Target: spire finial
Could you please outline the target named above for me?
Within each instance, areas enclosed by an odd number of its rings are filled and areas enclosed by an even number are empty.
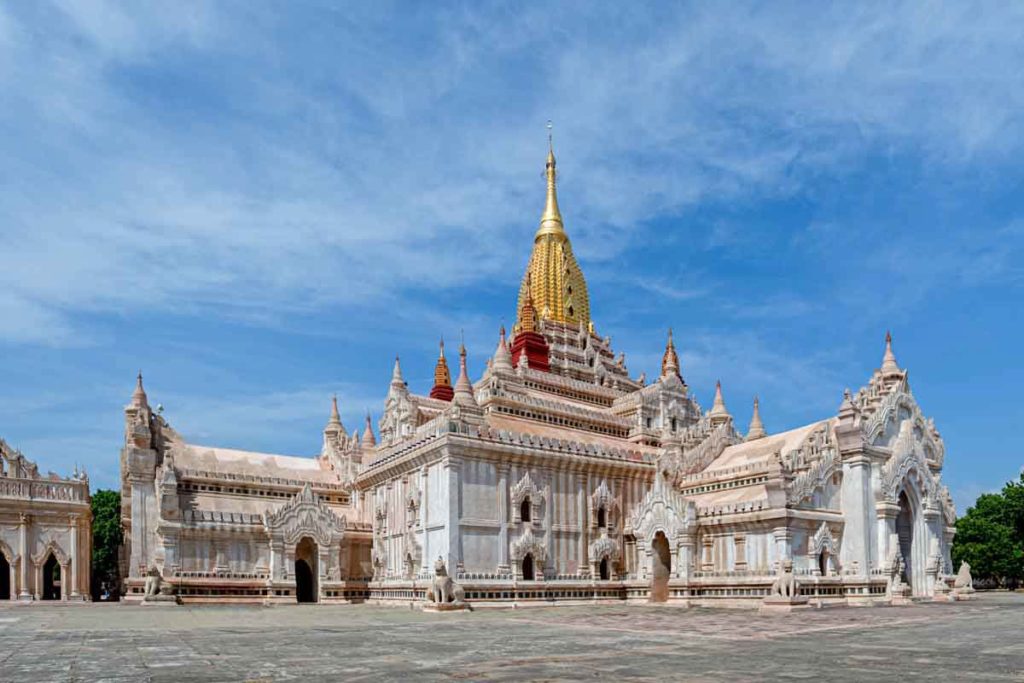
[[[766,431],[762,422],[759,410],[759,400],[755,395],[753,405],[753,412],[747,435],[745,440],[750,441],[762,438],[766,436]]]
[[[553,151],[553,142],[552,131],[553,125],[549,120],[548,125],[549,149],[545,166],[545,174],[547,187],[546,202],[540,223],[540,227],[534,238],[536,239],[544,235],[556,235],[565,238],[563,223],[557,201],[556,180],[557,174],[555,157]]]
[[[454,402],[461,404],[471,404],[476,405],[475,397],[472,385],[468,379],[467,360],[466,361],[467,354],[464,343],[460,344],[459,376],[454,389]]]
[[[372,421],[370,412],[367,410],[365,422],[365,430],[362,436],[361,445],[364,448],[372,448],[376,446],[376,442],[372,427]]]
[[[392,380],[392,384],[400,384],[404,386],[404,380],[402,376],[400,364],[400,360],[398,355],[395,355],[395,361],[393,371]]]
[[[666,346],[662,361],[661,377],[665,377],[674,374],[682,381],[678,356],[674,343],[672,328],[669,328]]]
[[[434,377],[434,384],[429,393],[429,397],[446,401],[451,401],[453,396],[453,391],[451,383],[450,373],[445,354],[443,336],[440,341],[440,352],[435,366]]]
[[[337,397],[336,393],[332,395],[330,416],[325,431],[332,432],[344,433],[345,430],[340,418],[337,401]]]
[[[713,426],[717,426],[731,419],[731,415],[727,411],[723,398],[720,379],[716,383],[716,389],[715,396],[712,408],[709,414]]]
[[[148,407],[148,401],[146,393],[143,386],[143,377],[141,369],[140,369],[137,375],[137,383],[132,395],[132,404],[139,407]]]
[[[494,371],[501,372],[511,372],[514,370],[510,351],[507,344],[505,328],[503,324],[500,329],[498,343],[495,351],[492,357],[492,362],[491,366]]]
[[[892,349],[892,338],[891,333],[887,330],[885,340],[885,350],[881,370],[882,376],[892,376],[902,374]]]

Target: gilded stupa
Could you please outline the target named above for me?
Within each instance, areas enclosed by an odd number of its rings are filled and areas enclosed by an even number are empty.
[[[589,299],[585,279],[573,253],[558,205],[556,185],[556,162],[549,133],[549,151],[546,162],[545,173],[547,186],[546,201],[539,228],[535,235],[533,249],[520,287],[517,310],[517,320],[522,321],[523,308],[531,300],[538,319],[577,326],[581,323],[589,327],[590,321]]]

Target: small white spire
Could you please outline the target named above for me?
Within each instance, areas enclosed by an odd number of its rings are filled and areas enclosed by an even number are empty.
[[[514,370],[511,355],[508,348],[506,338],[506,333],[504,325],[501,325],[498,344],[492,358],[491,369],[497,372],[506,372],[510,373]]]
[[[716,382],[716,391],[712,408],[709,414],[712,424],[716,426],[725,422],[731,419],[731,415],[727,411],[722,394],[721,384],[720,380]]]
[[[338,432],[345,433],[345,426],[341,422],[341,416],[338,412],[338,394],[334,394],[331,398],[331,417],[327,422],[327,427],[324,428],[324,431]]]
[[[466,359],[466,350],[464,344],[460,344],[460,348],[459,352],[460,358],[459,364],[460,368],[459,376],[457,380],[454,392],[454,402],[461,404],[469,404],[476,405],[476,402],[472,386],[468,378],[467,364]]]
[[[759,410],[759,400],[755,395],[753,405],[753,412],[746,439],[748,441],[753,441],[765,437],[767,434],[762,422]]]
[[[403,386],[406,385],[402,376],[399,357],[396,354],[391,383],[394,384],[399,384]]]
[[[372,448],[376,446],[376,442],[372,427],[372,418],[368,410],[366,417],[365,430],[363,434],[361,444],[363,448]]]
[[[899,375],[902,372],[898,365],[894,354],[892,350],[892,340],[891,333],[887,331],[885,339],[885,350],[881,370],[883,376]]]

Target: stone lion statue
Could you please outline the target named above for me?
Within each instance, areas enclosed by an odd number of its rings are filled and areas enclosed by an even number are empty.
[[[465,599],[464,589],[449,576],[443,558],[439,556],[434,564],[435,576],[432,584],[427,593],[427,601],[435,603],[463,603]]]
[[[954,581],[954,588],[964,591],[968,591],[973,589],[973,580],[970,569],[971,569],[970,564],[963,560]]]
[[[156,566],[153,566],[148,570],[144,588],[144,595],[146,598],[155,596],[160,594],[161,583],[162,579],[160,572]]]
[[[799,596],[798,584],[795,576],[793,573],[793,564],[791,560],[785,560],[782,565],[782,571],[777,577],[773,583],[771,589],[771,596],[777,598],[793,599]]]

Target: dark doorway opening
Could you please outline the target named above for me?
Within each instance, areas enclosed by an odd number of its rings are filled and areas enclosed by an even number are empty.
[[[55,556],[51,553],[43,566],[43,588],[41,598],[43,600],[60,600],[61,596],[61,568]]]
[[[607,557],[606,557],[601,560],[599,567],[599,575],[601,580],[610,580],[610,570],[609,561]]]
[[[535,576],[534,565],[532,554],[527,554],[522,561],[522,572],[524,580],[534,580]]]
[[[531,522],[531,508],[530,499],[526,497],[521,504],[520,515],[522,522]]]
[[[318,549],[316,544],[310,537],[302,537],[296,548],[295,572],[296,590],[296,598],[298,603],[313,603],[318,601],[318,588],[317,584],[318,566]]]
[[[6,556],[0,553],[0,600],[9,600],[11,596],[10,569],[10,566]]]
[[[669,594],[668,584],[671,573],[671,554],[668,541],[663,532],[659,531],[655,536],[652,543],[652,582],[650,596],[650,602],[666,602]]]

